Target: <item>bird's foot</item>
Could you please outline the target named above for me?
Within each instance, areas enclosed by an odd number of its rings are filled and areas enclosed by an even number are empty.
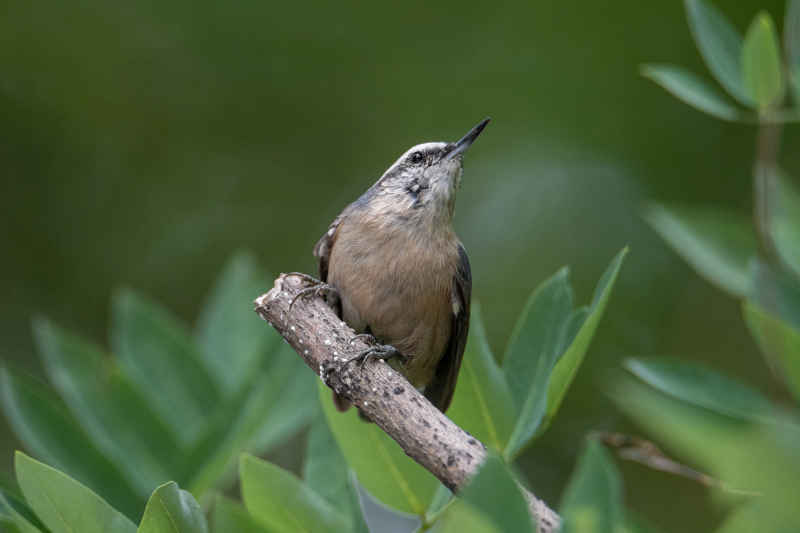
[[[339,292],[334,286],[302,273],[290,273],[312,282],[311,286],[301,289],[292,299],[289,306],[290,312],[295,302],[300,298],[312,295],[318,297],[326,293],[333,296],[337,299],[339,296]]]
[[[368,336],[372,341],[373,345],[356,355],[345,361],[345,364],[358,363],[361,368],[370,360],[381,360],[385,361],[396,357],[404,361],[406,360],[405,355],[391,345],[385,345],[378,343],[372,335],[362,334],[353,338]]]

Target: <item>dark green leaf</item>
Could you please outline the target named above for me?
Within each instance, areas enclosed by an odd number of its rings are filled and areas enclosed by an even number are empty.
[[[351,532],[368,533],[367,527],[364,521],[358,499],[356,489],[351,482],[350,472],[346,461],[340,450],[338,445],[325,420],[324,414],[320,413],[312,426],[309,434],[307,451],[303,471],[304,481],[333,506],[340,510],[349,519],[351,526],[347,530]]]
[[[53,533],[134,533],[137,527],[127,518],[113,508],[90,489],[64,474],[19,452],[15,456],[15,468],[19,484],[27,501],[36,514]]]
[[[599,442],[590,440],[583,452],[563,496],[561,511],[564,522],[562,528],[563,533],[612,533],[624,531],[625,523],[624,509],[622,503],[622,486],[619,474],[607,452]]]
[[[760,260],[753,260],[751,264],[751,275],[753,287],[749,297],[767,311],[783,320],[796,329],[800,329],[800,284],[796,278]]]
[[[516,324],[503,363],[503,370],[519,414],[516,425],[508,444],[506,456],[511,457],[533,436],[545,412],[547,384],[549,377],[562,349],[569,319],[572,313],[572,290],[568,281],[568,270],[563,268],[534,291]]]
[[[158,487],[153,493],[148,501],[140,524],[137,533],[207,533],[208,529],[203,511],[193,496],[186,491],[180,489],[176,483],[168,482]]]
[[[474,301],[471,311],[469,335],[452,404],[447,413],[451,419],[490,448],[499,452],[504,450],[512,431],[516,416],[515,408],[507,382],[491,351],[487,341],[479,305]]]
[[[144,400],[119,371],[112,360],[107,357],[95,346],[57,327],[44,318],[34,321],[35,338],[48,375],[71,411],[96,446],[122,469],[141,495],[147,495],[153,487],[170,478],[169,467],[176,464],[178,457],[175,441],[156,413],[149,409]]]
[[[127,374],[141,391],[146,391],[146,398],[177,435],[182,445],[189,445],[198,438],[206,426],[209,416],[219,404],[220,399],[216,385],[204,368],[200,356],[186,330],[164,309],[127,290],[122,290],[115,296],[113,303],[112,346]]]
[[[0,518],[4,519],[9,524],[13,523],[17,531],[21,533],[41,533],[44,529],[44,527],[28,506],[13,495],[7,492],[3,489],[0,489]]]
[[[103,495],[116,507],[134,519],[140,515],[145,498],[133,489],[129,480],[101,453],[92,445],[88,436],[83,432],[59,399],[48,389],[29,378],[0,368],[0,397],[6,417],[15,433],[26,446],[37,455]]]
[[[746,322],[765,356],[778,367],[781,376],[785,381],[797,400],[800,401],[800,332],[779,319],[771,315],[752,302],[746,301],[743,305],[743,311]]]
[[[316,407],[314,378],[290,347],[285,345],[270,355],[269,367],[251,375],[248,383],[243,384],[242,390],[217,413],[211,424],[212,429],[189,454],[189,464],[195,465],[191,480],[187,485],[194,494],[202,494],[221,480],[226,481],[235,470],[236,459],[243,450],[261,454],[267,448],[257,441],[265,431],[271,431],[275,438],[274,442],[279,442],[306,424]]]
[[[773,413],[770,402],[756,391],[727,377],[698,364],[667,358],[646,358],[625,360],[625,367],[634,375],[655,389],[693,405],[707,409],[728,416],[744,420],[757,420],[771,417]]]
[[[488,518],[475,508],[461,501],[457,501],[447,509],[442,518],[438,520],[434,532],[439,533],[499,533],[500,531]]]
[[[686,0],[687,15],[694,39],[705,62],[712,73],[725,89],[741,103],[751,107],[752,99],[743,82],[740,62],[742,54],[742,39],[740,34],[736,29],[717,8],[705,0]]]
[[[605,309],[623,261],[628,251],[626,247],[617,254],[598,281],[590,307],[576,310],[567,326],[567,338],[572,339],[568,347],[556,364],[550,377],[547,392],[547,405],[544,422],[538,431],[541,432],[553,418],[582,362]]]
[[[507,466],[497,455],[489,454],[478,472],[460,494],[460,499],[481,513],[499,532],[514,533],[522,533],[526,531],[535,531],[534,524],[529,512],[527,503],[518,485]]]
[[[428,507],[439,484],[435,477],[407,456],[396,442],[390,438],[374,424],[368,424],[360,420],[354,408],[345,413],[338,412],[332,402],[330,389],[319,382],[319,396],[329,427],[350,467],[354,470],[360,483],[376,498],[385,504],[398,510],[419,515],[423,515]]]
[[[644,218],[667,242],[678,253],[697,270],[699,274],[722,289],[736,296],[743,296],[748,293],[751,285],[748,263],[755,254],[757,246],[751,220],[746,216],[711,208],[683,208],[654,205],[645,211]]]
[[[215,500],[212,522],[212,533],[270,533],[270,531],[256,522],[247,512],[243,505],[239,503],[222,496],[218,496]]]
[[[245,454],[240,460],[240,478],[244,503],[250,514],[259,522],[277,533],[294,533],[298,531],[321,532],[337,532],[347,531],[348,523],[346,518],[323,498],[291,473],[275,465]]]
[[[198,323],[196,334],[206,368],[225,395],[235,394],[251,376],[268,352],[274,349],[280,339],[276,332],[257,316],[253,309],[252,301],[268,288],[265,273],[260,270],[251,254],[241,251],[228,262],[204,305]]]
[[[728,121],[742,120],[742,112],[738,109],[713,87],[691,72],[681,67],[670,65],[645,65],[642,69],[643,76],[655,82],[674,96],[685,103],[699,110],[717,118]]]
[[[762,11],[754,19],[747,33],[742,50],[742,72],[744,83],[751,97],[760,109],[765,109],[778,104],[783,95],[784,89],[784,83],[778,39],[772,19],[768,13]]]

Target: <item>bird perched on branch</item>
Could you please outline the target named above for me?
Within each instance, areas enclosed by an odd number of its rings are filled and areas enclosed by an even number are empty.
[[[444,413],[451,402],[467,338],[470,311],[471,273],[467,255],[452,226],[456,195],[461,180],[463,156],[490,120],[486,118],[456,143],[433,142],[416,145],[407,151],[363,194],[336,218],[314,248],[314,255],[318,258],[320,281],[338,295],[341,318],[358,333],[371,336],[373,346],[354,359],[385,359]],[[345,411],[351,404],[334,393],[335,405]]]

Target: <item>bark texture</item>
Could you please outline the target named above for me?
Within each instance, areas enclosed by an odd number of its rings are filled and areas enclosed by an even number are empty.
[[[355,332],[339,319],[320,294],[311,293],[292,301],[299,291],[309,286],[309,281],[300,275],[283,274],[275,280],[273,289],[255,300],[255,311],[276,329],[280,334],[327,385],[356,406],[400,445],[407,455],[428,470],[456,494],[478,470],[486,455],[485,446],[445,416],[399,374],[382,361],[370,361],[363,366],[344,362],[369,347],[364,339],[356,336]],[[532,514],[537,520],[540,533],[558,532],[560,517],[544,503],[528,491],[524,491]]]

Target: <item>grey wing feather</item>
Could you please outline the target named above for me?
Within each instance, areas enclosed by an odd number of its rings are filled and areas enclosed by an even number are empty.
[[[453,282],[453,293],[452,297],[457,306],[458,311],[453,313],[452,320],[451,336],[436,370],[433,380],[425,389],[425,395],[440,411],[445,412],[451,403],[468,336],[472,279],[469,261],[465,249],[459,244],[459,264]]]
[[[331,250],[335,241],[337,232],[339,225],[346,215],[347,209],[338,216],[333,221],[324,235],[319,240],[314,247],[313,251],[313,255],[318,258],[318,268],[321,281],[326,282],[328,275],[328,267]]]

